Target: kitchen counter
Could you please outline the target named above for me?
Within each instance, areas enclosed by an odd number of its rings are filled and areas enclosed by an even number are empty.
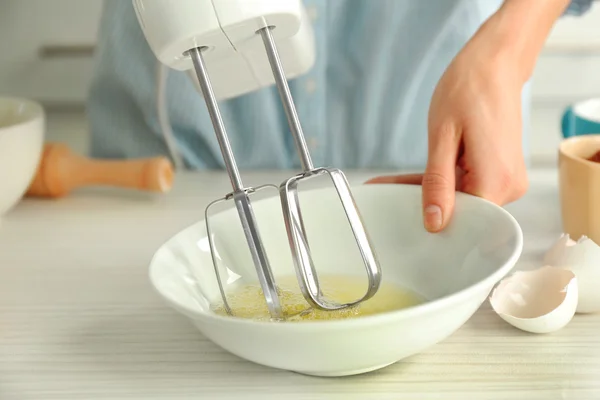
[[[395,365],[370,374],[344,378],[314,378],[255,365],[228,354],[208,341],[184,318],[166,306],[150,286],[147,276],[148,264],[155,250],[174,233],[201,218],[208,200],[224,195],[230,186],[225,176],[219,173],[177,175],[175,188],[167,197],[109,190],[81,190],[59,201],[25,199],[0,223],[0,400],[57,399],[224,399],[243,398],[272,399],[432,399],[441,393],[444,399],[578,399],[600,399],[600,315],[577,316],[565,329],[550,335],[525,334],[502,321],[486,303],[459,331],[438,345]],[[540,265],[542,255],[560,233],[556,169],[530,171],[531,188],[524,198],[506,207],[516,218],[524,230],[524,252],[516,268],[526,269]],[[244,174],[247,184],[278,182],[290,172]],[[350,180],[360,182],[375,174],[348,174]]]

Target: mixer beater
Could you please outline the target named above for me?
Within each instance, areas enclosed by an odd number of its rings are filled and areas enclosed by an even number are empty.
[[[278,189],[283,211],[283,215],[297,277],[303,296],[312,307],[323,310],[338,310],[356,305],[374,296],[379,288],[381,280],[381,271],[368,234],[363,224],[361,216],[353,198],[347,179],[341,170],[333,168],[314,168],[272,33],[273,26],[259,29],[256,33],[261,36],[269,62],[301,163],[303,171],[281,183],[279,187],[269,184],[256,187],[245,187],[240,176],[203,57],[204,47],[195,48],[189,51],[213,125],[233,191],[222,198],[211,202],[205,210],[205,218],[212,259],[225,311],[230,315],[234,315],[229,305],[216,260],[214,240],[209,221],[209,209],[218,203],[233,200],[239,216],[246,239],[271,318],[277,320],[285,320],[277,287],[261,237],[251,203],[250,196],[261,189],[272,188]],[[331,179],[349,222],[363,260],[368,279],[368,286],[365,294],[357,300],[347,303],[339,303],[324,297],[320,287],[317,273],[312,259],[298,199],[298,185],[302,181],[325,175]]]

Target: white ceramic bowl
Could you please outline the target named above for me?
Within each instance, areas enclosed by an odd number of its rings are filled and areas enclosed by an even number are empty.
[[[25,99],[0,97],[0,217],[8,212],[21,198],[28,188],[34,176],[40,159],[44,141],[45,123],[45,114],[43,108],[37,103]]]
[[[150,265],[151,282],[167,303],[189,318],[202,333],[219,346],[240,357],[262,365],[318,376],[339,376],[363,373],[384,367],[421,351],[447,338],[469,319],[485,300],[496,283],[512,269],[522,250],[522,232],[513,217],[502,208],[480,198],[458,193],[454,219],[443,233],[430,234],[422,227],[421,186],[403,185],[362,185],[353,187],[353,192],[380,259],[384,280],[397,283],[424,296],[428,301],[415,307],[353,319],[289,323],[273,323],[219,316],[209,312],[209,304],[219,297],[203,221],[195,224],[177,234],[157,251]],[[351,233],[334,192],[328,188],[303,192],[300,199],[317,271],[323,273],[364,274],[362,263],[355,248]],[[227,210],[211,218],[221,263],[232,271],[229,275],[256,282],[253,266],[246,257],[248,253],[235,211]],[[254,202],[254,207],[276,276],[294,274],[278,198]]]

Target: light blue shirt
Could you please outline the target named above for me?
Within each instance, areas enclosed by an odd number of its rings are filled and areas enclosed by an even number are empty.
[[[308,74],[289,82],[315,166],[331,166],[343,168],[423,169],[427,159],[427,117],[430,99],[438,81],[453,58],[482,24],[502,4],[501,0],[304,0],[312,17],[317,43],[316,64]],[[140,29],[130,0],[105,0],[103,16],[101,21],[95,71],[88,102],[88,114],[92,132],[91,155],[96,157],[128,158],[170,154],[158,122],[156,102],[158,64]],[[299,162],[276,89],[270,87],[221,103],[221,110],[238,165],[242,170],[269,168],[299,168]],[[185,73],[170,70],[166,90],[168,113],[178,150],[188,169],[223,168],[222,158],[204,100]],[[527,155],[530,89],[528,83],[523,90],[523,147]],[[572,0],[568,13],[581,14],[588,10],[592,0]]]

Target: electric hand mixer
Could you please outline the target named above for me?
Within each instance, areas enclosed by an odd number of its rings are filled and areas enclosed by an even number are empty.
[[[345,176],[338,168],[314,168],[283,68],[285,63],[288,78],[303,74],[311,68],[315,57],[313,33],[302,0],[132,0],[138,20],[153,52],[160,62],[176,70],[194,72],[190,76],[202,93],[210,115],[233,191],[224,197],[209,204],[205,212],[207,231],[219,288],[226,311],[232,314],[219,273],[215,256],[215,247],[209,224],[209,209],[219,202],[233,200],[238,213],[270,315],[275,320],[284,319],[277,287],[259,231],[250,196],[258,190],[273,186],[245,187],[242,182],[219,109],[217,100],[238,96],[273,84],[277,87],[300,158],[303,171],[283,182],[278,188],[287,232],[299,285],[303,295],[311,306],[323,310],[335,310],[353,306],[372,297],[380,287],[381,270]],[[309,246],[300,208],[297,189],[300,182],[322,175],[329,176],[336,190],[350,224],[367,272],[368,286],[365,295],[353,302],[341,303],[325,298],[321,290]]]

